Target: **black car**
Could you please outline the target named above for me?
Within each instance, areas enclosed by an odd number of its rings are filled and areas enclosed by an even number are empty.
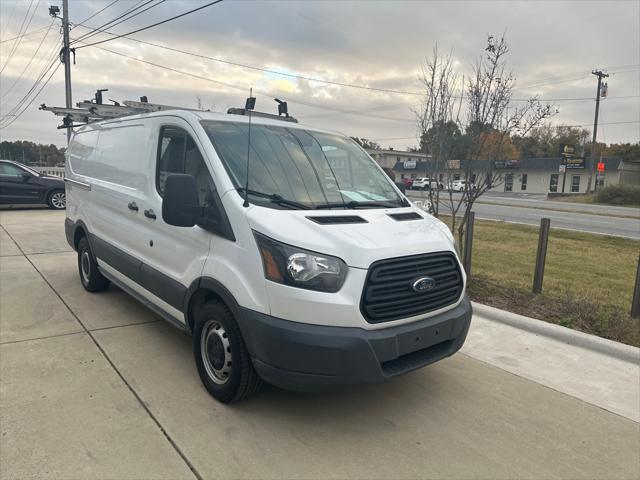
[[[16,205],[21,204],[45,204],[54,209],[64,209],[66,205],[65,185],[63,179],[44,175],[20,163],[6,160],[0,160],[0,204]]]

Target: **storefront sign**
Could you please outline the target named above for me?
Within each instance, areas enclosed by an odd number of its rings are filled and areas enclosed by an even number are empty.
[[[560,147],[560,154],[565,157],[573,157],[575,154],[575,147],[574,145],[566,144],[562,144]]]
[[[411,169],[415,169],[417,168],[417,164],[416,160],[405,160],[403,164],[404,169],[407,170]]]
[[[581,157],[577,157],[579,158],[566,158],[565,162],[566,164],[566,168],[569,169],[584,169],[585,167],[585,159]]]

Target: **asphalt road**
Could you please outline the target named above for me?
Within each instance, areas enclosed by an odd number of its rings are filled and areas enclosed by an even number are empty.
[[[637,365],[474,317],[464,350],[443,361],[382,384],[315,394],[290,393],[267,386],[260,394],[236,405],[223,405],[213,400],[202,386],[194,366],[190,337],[183,335],[116,287],[95,295],[83,291],[78,278],[77,255],[67,245],[63,229],[64,213],[46,210],[0,211],[0,466],[0,479],[28,478],[285,479],[384,479],[640,478]]]
[[[539,225],[542,217],[551,218],[551,227],[600,234],[640,239],[640,210],[632,208],[548,201],[539,196],[528,197],[488,195],[480,198],[475,204],[473,210],[477,213],[475,218],[533,225]],[[424,192],[408,192],[410,198],[420,199],[424,196]],[[456,194],[454,198],[459,198]]]

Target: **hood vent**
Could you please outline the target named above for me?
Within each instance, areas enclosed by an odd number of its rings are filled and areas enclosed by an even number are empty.
[[[365,219],[359,216],[353,215],[344,215],[342,216],[307,216],[306,218],[314,222],[322,225],[343,224],[347,224],[368,223]]]
[[[387,214],[396,221],[401,221],[420,220],[425,218],[419,214],[415,212],[411,212],[407,213]]]

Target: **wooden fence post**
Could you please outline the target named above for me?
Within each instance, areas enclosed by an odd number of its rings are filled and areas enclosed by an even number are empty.
[[[640,257],[638,263],[636,274],[634,290],[632,300],[631,314],[632,318],[640,318]]]
[[[471,271],[472,249],[474,228],[475,212],[471,211],[468,218],[466,231],[464,239],[463,264],[467,277],[467,281],[471,275]]]
[[[545,263],[550,225],[550,218],[541,218],[539,237],[533,284],[533,294],[540,294],[542,291]]]

